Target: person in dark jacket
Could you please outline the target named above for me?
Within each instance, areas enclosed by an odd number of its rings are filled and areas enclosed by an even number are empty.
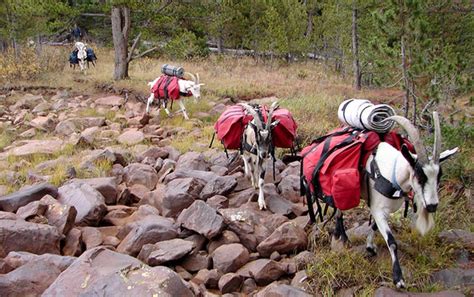
[[[73,29],[72,30],[71,34],[72,34],[74,41],[81,41],[83,36],[82,31],[80,28],[77,24],[75,24]]]

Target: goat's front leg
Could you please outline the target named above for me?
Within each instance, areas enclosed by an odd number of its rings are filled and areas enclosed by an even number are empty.
[[[246,177],[249,177],[250,176],[249,165],[249,161],[245,155],[242,155],[242,158],[244,162],[244,172]],[[253,184],[253,180],[251,177],[252,185],[253,186],[254,186]]]
[[[336,221],[335,230],[333,235],[336,240],[340,240],[344,243],[348,241],[348,238],[344,227],[343,218],[343,213],[338,208],[336,211]]]
[[[367,235],[366,249],[370,257],[371,256],[375,256],[377,253],[377,248],[374,242],[375,233],[378,229],[376,222],[374,221],[371,226],[368,236]]]
[[[151,93],[147,101],[146,112],[148,114],[150,110],[150,107],[154,99],[154,95],[155,94]]]
[[[405,286],[399,261],[398,256],[398,246],[393,236],[387,221],[388,215],[382,211],[372,211],[372,215],[380,232],[382,235],[389,249],[392,260],[392,274],[393,282],[397,288],[404,288]]]
[[[260,210],[266,209],[266,204],[265,204],[263,187],[264,185],[265,169],[263,166],[264,160],[259,157],[257,157],[257,167],[259,176],[258,181],[259,193],[258,202]]]
[[[172,115],[170,111],[168,110],[167,105],[167,101],[165,100],[162,101],[162,106],[164,109],[168,117],[172,117]]]
[[[180,107],[184,117],[187,120],[189,120],[188,113],[187,115],[186,110],[183,102],[181,101],[183,100],[178,100],[179,104]]]

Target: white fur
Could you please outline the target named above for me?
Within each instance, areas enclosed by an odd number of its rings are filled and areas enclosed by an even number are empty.
[[[77,42],[76,41],[75,46],[78,51],[77,56],[79,63],[79,64],[81,71],[85,71],[86,67],[87,59],[87,54],[86,50],[87,48],[85,44],[81,42]]]

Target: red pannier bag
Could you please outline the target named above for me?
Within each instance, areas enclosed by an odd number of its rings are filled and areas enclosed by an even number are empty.
[[[180,98],[179,86],[178,81],[179,77],[172,76],[162,75],[151,89],[152,94],[153,93],[155,98],[162,99],[169,99],[176,100]]]
[[[240,149],[241,145],[241,140],[243,132],[247,123],[253,119],[252,115],[247,115],[245,110],[243,106],[238,105],[234,105],[226,108],[220,116],[214,126],[215,131],[219,140],[223,143],[225,149]]]
[[[279,124],[274,127],[272,133],[272,137],[273,143],[275,147],[284,148],[293,148],[295,143],[297,126],[296,122],[290,112],[286,109],[282,108],[279,108],[273,111],[272,122],[279,119]]]

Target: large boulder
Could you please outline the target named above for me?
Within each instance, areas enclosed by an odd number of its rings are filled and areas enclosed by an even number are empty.
[[[123,178],[127,185],[130,186],[136,184],[140,184],[146,186],[150,190],[154,189],[158,181],[158,176],[156,170],[152,166],[145,164],[137,163],[133,163],[124,168],[124,173]]]
[[[226,195],[232,192],[232,190],[237,186],[237,180],[232,176],[216,176],[207,182],[200,194],[200,198],[206,200],[211,197],[215,195]]]
[[[106,204],[115,204],[117,199],[117,183],[115,177],[97,177],[99,178],[80,179],[76,180],[78,181],[86,183],[99,192],[103,195]]]
[[[196,170],[205,171],[209,170],[209,164],[205,159],[203,154],[202,153],[194,152],[187,152],[179,157],[179,158],[176,165],[176,170]]]
[[[224,227],[224,221],[221,215],[217,214],[216,210],[211,207],[204,202],[200,200],[196,200],[190,207],[182,211],[177,220],[177,222],[186,228],[194,231],[204,236],[209,239],[211,239],[221,233],[221,232]]]
[[[168,217],[177,215],[184,209],[188,207],[198,198],[201,191],[204,185],[197,179],[193,178],[180,178],[171,181],[167,184],[165,188],[165,192],[162,203],[162,214]]]
[[[102,247],[98,247],[82,254],[69,268],[64,271],[44,293],[42,296],[116,296],[120,293],[129,296],[162,296],[166,297],[179,296],[193,296],[192,292],[186,287],[179,275],[168,268],[160,266],[152,268],[143,264],[142,262],[135,258],[108,250]]]
[[[27,252],[22,252],[12,251],[3,259],[7,264],[15,269],[28,263],[35,261],[43,261],[49,263],[54,266],[58,267],[61,271],[64,270],[72,264],[76,259],[75,257],[56,255],[58,254],[47,254],[49,253],[39,255]]]
[[[300,189],[300,179],[299,175],[289,175],[282,178],[282,179],[278,186],[281,196],[288,200],[292,202],[297,203],[301,200]]]
[[[59,152],[63,147],[64,141],[57,139],[52,139],[48,140],[33,140],[23,141],[21,146],[15,147],[8,151],[8,154],[19,157],[22,157],[35,154],[46,154],[50,155]]]
[[[291,296],[298,297],[310,297],[314,295],[307,293],[299,288],[294,287],[286,284],[283,284],[273,283],[262,290],[255,295],[257,297],[266,297],[264,296],[281,297]]]
[[[150,215],[141,220],[131,223],[132,227],[131,231],[125,237],[117,248],[117,251],[123,253],[135,256],[137,255],[145,244],[154,243],[165,240],[176,238],[178,234],[177,226],[169,219],[155,215]]]
[[[39,200],[46,195],[50,195],[54,197],[58,197],[58,189],[54,186],[50,184],[45,183],[43,184],[35,185],[24,188],[18,191],[8,195],[0,197],[0,209],[11,212],[16,212],[19,208],[28,204],[31,202]]]
[[[123,132],[117,139],[118,142],[122,144],[129,145],[134,145],[140,143],[145,139],[145,135],[141,131],[135,130],[130,130]]]
[[[306,249],[308,244],[306,232],[299,226],[292,222],[287,222],[282,225],[275,230],[270,236],[260,243],[257,247],[257,251],[263,256],[268,258],[275,250],[281,254],[286,254],[292,252]]]
[[[83,226],[97,225],[107,212],[107,209],[105,204],[105,200],[101,193],[96,190],[86,183],[75,181],[62,186],[58,189],[59,195],[59,202],[66,205],[73,206],[77,211],[77,215],[75,220],[76,224]]]
[[[11,251],[25,251],[37,254],[50,253],[55,254],[59,254],[60,250],[60,241],[62,237],[57,228],[49,225],[32,223],[20,220],[7,220],[0,220],[0,238],[4,239],[0,245],[0,258],[4,257]]]

